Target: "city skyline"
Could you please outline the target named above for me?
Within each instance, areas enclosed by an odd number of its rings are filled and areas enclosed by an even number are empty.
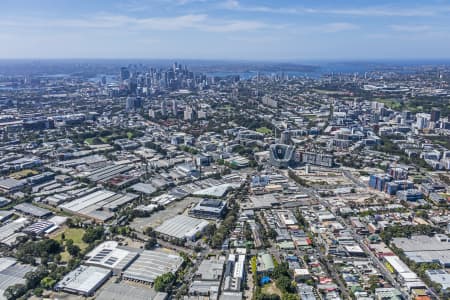
[[[376,6],[370,1],[322,1],[318,3],[311,1],[278,1],[276,5],[271,1],[242,1],[232,0],[210,1],[204,0],[106,1],[84,2],[62,1],[2,1],[0,39],[0,58],[8,59],[27,58],[39,59],[62,58],[149,58],[156,59],[179,58],[189,59],[266,60],[276,61],[285,60],[305,61],[310,60],[423,59],[447,59],[450,48],[450,1],[377,1]]]

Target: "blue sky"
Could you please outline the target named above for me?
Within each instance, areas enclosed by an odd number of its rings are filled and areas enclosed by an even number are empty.
[[[316,60],[416,59],[433,59],[450,58],[450,0],[405,1],[365,0],[278,0],[274,1],[214,0],[131,0],[125,1],[103,0],[0,0],[0,58],[175,58],[198,59],[291,60],[303,61]]]

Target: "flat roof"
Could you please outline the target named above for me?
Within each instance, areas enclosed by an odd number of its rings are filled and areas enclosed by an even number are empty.
[[[17,231],[24,227],[28,222],[28,218],[19,218],[15,220],[0,227],[0,243],[4,243],[6,239],[7,239]]]
[[[18,263],[16,259],[8,257],[0,257],[0,299],[2,299],[4,291],[10,286],[16,284],[24,284],[25,282],[24,278],[25,274],[36,269],[32,266]]]
[[[219,279],[222,275],[225,261],[224,260],[214,259],[205,259],[207,260],[203,260],[199,266],[197,272],[196,270],[196,275],[201,277],[202,280],[215,280]]]
[[[103,288],[101,290],[96,297],[96,300],[121,300],[125,299],[142,300],[147,300],[154,299],[157,294],[155,290],[147,286],[143,286],[129,285],[126,281],[122,281],[119,283],[112,283],[108,284]]]
[[[111,271],[103,268],[93,266],[89,266],[81,265],[76,269],[67,274],[62,280],[58,282],[55,288],[85,294],[89,294],[95,291],[95,289],[111,275]]]
[[[10,189],[17,187],[19,187],[25,184],[25,181],[21,180],[17,180],[12,178],[5,178],[7,179],[0,180],[0,186],[1,188]]]
[[[131,186],[131,188],[135,191],[143,193],[148,195],[153,193],[157,190],[153,185],[146,183],[137,183]]]
[[[429,278],[433,281],[442,285],[442,287],[444,290],[448,288],[450,288],[450,274],[445,271],[444,269],[439,269],[441,270],[427,270],[426,273]]]
[[[39,207],[36,206],[29,203],[21,203],[15,206],[14,205],[14,209],[22,212],[26,214],[33,215],[33,216],[41,218],[51,214],[53,213],[49,210]]]
[[[200,195],[218,197],[224,197],[227,193],[230,190],[234,188],[240,184],[225,183],[220,185],[210,187],[200,190],[194,192],[193,194],[196,195]]]
[[[123,278],[128,279],[137,280],[151,283],[159,276],[169,272],[174,273],[180,268],[183,262],[183,258],[179,256],[174,254],[170,254],[160,251],[144,250],[139,256],[123,273]]]
[[[165,235],[171,236],[176,238],[181,239],[195,235],[195,233],[200,231],[210,223],[204,220],[198,219],[183,215],[178,215],[166,221],[155,229],[155,231]]]
[[[95,248],[86,255],[89,259],[85,263],[89,265],[94,265],[110,269],[118,269],[122,270],[128,266],[138,255],[138,252],[133,252],[123,249],[117,248],[119,244],[115,241],[107,241],[102,243]]]
[[[411,238],[393,238],[392,243],[394,243],[396,247],[406,252],[427,251],[441,251],[450,250],[450,242],[442,242],[436,237],[431,237],[424,235],[419,235],[415,236],[411,236]]]

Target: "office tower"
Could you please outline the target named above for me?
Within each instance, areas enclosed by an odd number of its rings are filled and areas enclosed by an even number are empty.
[[[421,130],[429,127],[431,117],[430,114],[423,113],[420,113],[416,114],[416,127]]]
[[[126,80],[130,78],[130,72],[127,67],[123,67],[121,68],[120,77],[122,81]]]
[[[195,119],[195,112],[193,108],[189,106],[187,106],[184,112],[184,120],[191,120]]]
[[[134,111],[142,108],[142,101],[140,97],[136,97],[128,96],[126,100],[126,111],[131,112],[129,111]]]
[[[163,117],[167,116],[167,111],[166,102],[164,99],[161,103],[161,114]]]
[[[433,108],[431,112],[430,122],[431,120],[431,122],[435,122],[439,121],[440,117],[440,110],[436,108]]]
[[[287,130],[281,133],[280,140],[280,144],[284,144],[289,145],[291,142],[291,132]]]
[[[207,114],[206,111],[202,110],[199,110],[198,113],[198,119],[205,119],[207,118]]]
[[[412,113],[409,111],[403,111],[402,114],[404,120],[411,120],[412,118]]]
[[[177,114],[177,104],[176,100],[173,100],[172,103],[172,113],[176,118]]]

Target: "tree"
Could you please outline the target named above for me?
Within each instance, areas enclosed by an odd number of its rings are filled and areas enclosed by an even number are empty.
[[[37,288],[35,288],[33,292],[34,294],[35,295],[39,297],[42,296],[43,292],[43,289],[39,287]]]
[[[27,289],[32,289],[38,286],[43,278],[48,275],[48,271],[44,268],[42,267],[40,267],[34,271],[31,271],[25,274],[26,284]]]
[[[76,257],[81,253],[81,250],[79,246],[77,245],[73,245],[72,243],[69,247],[68,244],[66,247],[68,252],[71,256]]]
[[[374,290],[379,287],[379,280],[378,276],[373,275],[369,277],[369,282],[368,280],[369,288],[372,293],[376,291]]]
[[[43,288],[48,289],[52,289],[56,282],[56,280],[51,277],[47,276],[48,277],[44,277],[41,281],[40,284]]]
[[[104,230],[103,227],[97,226],[95,227],[91,227],[87,229],[82,238],[83,241],[89,244],[90,244],[98,240],[102,239],[104,234]]]
[[[283,275],[276,280],[276,285],[282,292],[287,293],[294,292],[295,290],[292,284],[290,277]]]
[[[26,243],[19,246],[16,255],[17,259],[21,261],[26,263],[35,264],[35,258],[41,258],[41,264],[46,265],[48,260],[56,255],[62,251],[62,248],[60,243],[54,240],[50,239],[46,239],[38,241],[30,241]]]
[[[16,284],[9,287],[5,290],[4,295],[8,300],[13,300],[17,299],[22,296],[27,292],[25,285],[21,284]]]
[[[144,234],[145,234],[151,237],[156,237],[156,233],[153,229],[152,227],[146,227],[144,230]]]
[[[283,293],[282,296],[281,300],[300,300],[299,296],[297,294],[289,293]]]
[[[176,278],[174,274],[170,272],[169,272],[155,278],[154,285],[155,290],[158,292],[168,292],[169,290]]]
[[[279,278],[283,276],[289,277],[289,268],[287,263],[286,262],[282,262],[275,266],[274,271],[273,269],[272,276],[275,278]]]
[[[149,250],[154,248],[157,244],[157,239],[153,237],[151,237],[145,244],[145,249]]]

